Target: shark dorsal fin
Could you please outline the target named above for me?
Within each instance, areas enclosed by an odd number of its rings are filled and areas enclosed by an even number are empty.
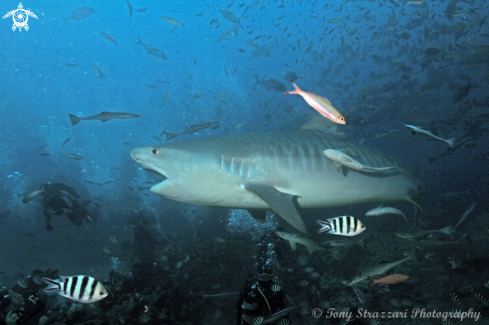
[[[299,127],[299,129],[304,130],[319,130],[328,133],[337,137],[346,139],[348,138],[344,132],[340,130],[341,126],[331,121],[327,118],[323,116],[318,113],[316,113],[311,119]]]

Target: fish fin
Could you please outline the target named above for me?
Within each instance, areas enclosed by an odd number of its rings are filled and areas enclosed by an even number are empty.
[[[138,42],[135,44],[143,44],[139,36],[138,37]]]
[[[178,135],[176,134],[175,134],[167,132],[162,132],[163,135],[164,133],[166,137],[166,141],[168,141],[172,139]]]
[[[317,219],[317,223],[322,227],[318,230],[318,233],[327,232],[332,229],[331,228],[330,221],[332,219],[327,219],[326,221],[318,220]]]
[[[412,135],[416,135],[416,131],[412,130],[411,131]]]
[[[266,203],[278,214],[286,221],[295,228],[304,233],[308,233],[306,227],[294,204],[295,195],[284,193],[279,191],[272,186],[264,184],[254,183],[249,183],[245,185],[245,189],[256,195]]]
[[[80,118],[72,114],[68,114],[70,118],[70,120],[72,124],[73,125],[74,125],[78,124],[81,120]]]
[[[416,202],[408,198],[407,201],[411,202],[412,203],[418,208],[422,211],[424,211]]]
[[[452,139],[446,140],[447,144],[452,148],[453,148],[455,144],[455,140],[457,139],[453,138]]]
[[[450,225],[446,227],[439,230],[441,232],[449,236],[451,236],[453,231],[453,229],[452,225]]]
[[[47,292],[52,291],[56,291],[61,290],[61,286],[59,281],[58,283],[58,281],[43,277],[42,279],[45,283],[49,285],[49,286],[43,289],[43,290]]]
[[[373,281],[369,286],[370,287],[374,285],[375,283],[376,285],[376,281],[374,280],[377,280],[369,276],[367,276],[367,278]]]
[[[330,101],[325,97],[318,95],[317,96],[323,99],[328,103],[331,105],[332,105]]]
[[[296,249],[296,242],[295,242],[291,240],[289,240],[289,243],[291,247],[295,252]]]
[[[309,246],[307,246],[308,252],[309,250],[310,255],[314,255],[313,254],[315,250],[313,249]]]
[[[291,91],[287,91],[283,93],[285,94],[300,94],[301,90],[291,79],[288,80],[294,85],[295,89],[295,90]]]
[[[284,92],[284,94],[289,95],[300,95],[301,91],[299,87],[297,87],[297,86],[293,81],[289,79],[289,80],[294,86],[295,90],[292,90]]]
[[[300,130],[311,130],[311,131],[315,130],[324,132],[343,139],[348,139],[347,135],[342,131],[339,128],[337,124],[331,121],[318,113],[316,113],[311,119],[299,127]]]
[[[264,223],[266,220],[266,210],[262,209],[247,209],[247,210],[252,217],[257,221],[260,223]]]
[[[337,171],[341,173],[342,171],[342,165],[340,163],[334,162],[334,165]]]

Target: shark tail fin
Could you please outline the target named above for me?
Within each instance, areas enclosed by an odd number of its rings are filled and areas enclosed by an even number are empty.
[[[453,232],[453,228],[452,225],[450,225],[444,228],[440,229],[440,233],[441,232],[449,236],[451,236]]]
[[[72,114],[69,114],[70,120],[72,124],[73,125],[74,125],[78,124],[81,120],[80,118]]]
[[[446,140],[447,144],[452,148],[454,147],[456,139],[455,138],[451,138],[453,139]]]
[[[139,36],[138,37],[138,42],[135,44],[143,44]]]
[[[166,138],[166,141],[168,141],[172,139],[178,135],[176,134],[175,134],[167,132],[163,132],[161,133],[165,134]]]

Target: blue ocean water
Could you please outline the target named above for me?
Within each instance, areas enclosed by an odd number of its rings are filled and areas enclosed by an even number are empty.
[[[439,237],[461,245],[423,243],[427,251],[418,251],[419,259],[403,271],[426,281],[443,272],[449,279],[436,280],[450,288],[419,300],[412,297],[431,290],[404,283],[384,297],[364,289],[368,303],[382,301],[378,309],[388,309],[390,299],[415,301],[408,308],[426,307],[436,301],[441,311],[459,307],[448,296],[456,290],[466,306],[487,315],[487,306],[475,294],[487,295],[487,229],[488,147],[487,136],[489,29],[487,5],[483,0],[467,1],[262,1],[223,2],[173,1],[131,1],[132,17],[126,1],[44,2],[22,2],[23,9],[32,11],[37,17],[28,16],[28,29],[12,31],[13,17],[3,17],[0,26],[0,178],[0,283],[7,291],[17,285],[17,278],[32,275],[34,270],[59,269],[59,275],[87,274],[111,284],[115,297],[144,297],[123,320],[136,321],[143,306],[149,305],[155,325],[170,319],[176,323],[211,324],[234,322],[237,297],[200,299],[202,294],[238,292],[247,274],[265,262],[273,267],[282,286],[298,303],[306,300],[310,309],[329,299],[332,307],[352,307],[358,304],[352,290],[338,282],[377,262],[398,260],[418,243],[400,240],[394,233],[412,231],[415,220],[412,203],[394,205],[409,217],[411,228],[396,216],[364,218],[364,213],[382,203],[300,211],[315,243],[326,239],[317,233],[315,221],[349,214],[364,220],[370,245],[366,252],[359,247],[342,249],[340,261],[323,252],[310,255],[300,244],[296,252],[274,234],[275,230],[297,231],[271,212],[262,228],[242,210],[193,206],[161,198],[147,190],[162,177],[144,170],[129,157],[134,148],[165,143],[164,132],[178,133],[195,124],[219,120],[219,126],[198,130],[196,134],[185,134],[169,141],[294,129],[307,122],[316,112],[300,97],[282,93],[295,87],[286,79],[292,78],[301,89],[327,98],[345,118],[346,125],[336,125],[352,142],[374,148],[406,164],[426,182],[427,190],[418,203],[424,211],[416,210],[418,227],[436,230],[457,222],[474,202],[478,202],[453,237]],[[53,231],[46,231],[41,195],[24,204],[23,197],[48,182],[60,182],[75,190],[96,222],[76,227],[63,214],[52,216]],[[72,126],[68,113],[85,118],[103,112],[122,112],[140,115],[135,119],[88,120]],[[59,322],[72,301],[43,296]],[[322,280],[304,289],[297,284],[307,276],[301,270],[309,265],[322,275]],[[420,127],[443,139],[455,139],[454,146],[412,132],[404,124]],[[112,319],[123,302],[101,304],[106,319]],[[8,1],[0,5],[1,16],[19,8],[18,2]],[[69,321],[74,325],[97,317],[88,310]],[[114,280],[112,256],[119,258],[122,281]],[[452,251],[462,265],[452,270],[446,259]],[[310,310],[291,319],[301,324],[311,321]],[[130,272],[143,278],[130,283],[130,290],[117,284],[128,280]],[[442,260],[434,265],[422,256],[433,250]],[[167,59],[148,54],[148,46],[165,52]],[[460,288],[466,280],[475,286],[475,293]],[[160,17],[171,17],[185,26],[166,22]],[[73,153],[84,158],[76,160],[60,156]],[[102,251],[104,246],[111,246],[112,257]],[[425,324],[440,324],[441,319],[430,319]],[[101,31],[111,37],[118,45],[101,36]],[[90,273],[89,267],[97,267],[98,273]],[[174,267],[189,256],[188,263]],[[334,301],[343,295],[351,300]],[[240,23],[230,21],[231,12]],[[116,235],[118,243],[108,241]],[[464,244],[469,237],[473,245]]]

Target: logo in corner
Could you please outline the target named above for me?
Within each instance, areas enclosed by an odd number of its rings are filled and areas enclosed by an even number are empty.
[[[28,16],[30,16],[37,19],[38,17],[32,12],[28,10],[23,9],[23,5],[19,2],[18,9],[10,11],[5,16],[4,14],[3,19],[7,18],[11,16],[13,17],[13,21],[12,30],[14,31],[18,28],[20,33],[23,27],[27,32],[29,29],[29,27],[27,23],[28,21]]]

